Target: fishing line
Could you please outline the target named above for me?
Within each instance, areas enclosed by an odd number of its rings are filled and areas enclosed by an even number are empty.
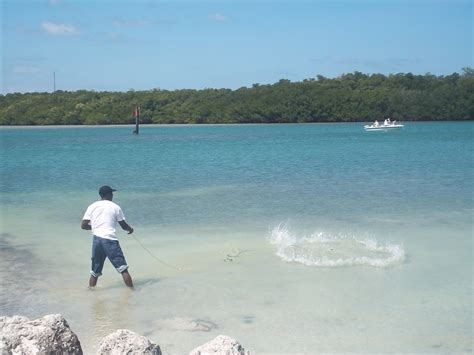
[[[145,246],[142,243],[133,233],[132,236],[145,251],[152,257],[157,261],[162,264],[168,267],[179,271],[183,271],[184,269],[180,267],[175,266],[163,261],[155,255]]]

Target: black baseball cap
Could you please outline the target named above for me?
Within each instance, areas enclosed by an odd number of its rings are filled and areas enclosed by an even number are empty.
[[[99,191],[99,195],[102,196],[106,195],[113,192],[117,191],[117,190],[112,188],[109,186],[105,185],[105,186],[100,187]]]

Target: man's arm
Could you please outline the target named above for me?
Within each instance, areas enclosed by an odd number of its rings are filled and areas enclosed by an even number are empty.
[[[123,220],[118,222],[123,230],[128,231],[128,235],[129,234],[133,233],[134,230],[133,229],[130,225],[129,226],[125,220]]]
[[[91,230],[90,220],[84,219],[83,218],[81,225],[81,229],[86,230]]]

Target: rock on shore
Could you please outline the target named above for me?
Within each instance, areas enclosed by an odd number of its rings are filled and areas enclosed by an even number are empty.
[[[7,317],[0,317],[0,353],[27,354],[36,354],[40,353],[55,354],[62,354],[66,353],[77,354],[82,354],[82,349],[79,340],[74,332],[70,328],[66,320],[59,314],[52,314],[35,320],[31,320],[26,317],[19,316]]]
[[[133,354],[143,354],[160,355],[162,354],[159,345],[153,343],[146,338],[129,330],[124,329],[120,329],[105,337],[101,342],[97,353],[98,355]]]
[[[192,350],[189,355],[246,355],[245,349],[241,345],[238,341],[230,337],[224,335],[220,335],[211,341]]]

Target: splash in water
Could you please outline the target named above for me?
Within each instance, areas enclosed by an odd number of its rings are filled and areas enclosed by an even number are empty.
[[[402,245],[394,244],[390,244],[380,245],[375,239],[359,239],[351,235],[333,235],[322,232],[316,232],[308,236],[298,237],[287,225],[282,223],[270,231],[268,241],[275,247],[276,253],[282,260],[289,262],[295,262],[310,266],[328,267],[355,266],[387,267],[401,264],[405,259],[405,252]]]

